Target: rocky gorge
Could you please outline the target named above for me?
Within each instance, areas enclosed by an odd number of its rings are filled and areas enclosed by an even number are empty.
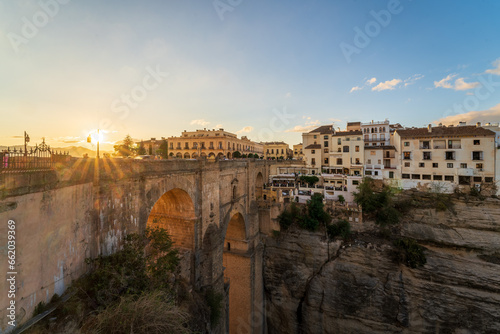
[[[350,224],[354,235],[348,240],[329,240],[324,231],[312,232],[303,230],[293,226],[275,237],[267,239],[264,257],[264,278],[266,305],[266,320],[268,333],[475,333],[500,333],[500,200],[493,198],[480,199],[462,198],[453,198],[450,208],[443,210],[430,206],[414,206],[406,212],[390,237],[379,232],[379,227],[369,221]],[[416,268],[411,268],[394,261],[393,237],[407,237],[415,240],[425,248],[426,264]]]

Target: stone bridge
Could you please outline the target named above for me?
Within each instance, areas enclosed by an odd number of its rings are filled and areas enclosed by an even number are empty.
[[[257,203],[262,194],[264,184],[277,167],[290,163],[255,160],[225,161],[192,160],[140,161],[121,159],[73,159],[69,166],[59,166],[56,170],[0,174],[0,268],[7,274],[7,242],[8,220],[14,221],[16,228],[16,294],[15,299],[18,324],[28,320],[39,301],[48,302],[54,293],[61,295],[72,281],[87,271],[84,258],[110,254],[118,250],[124,237],[129,233],[141,232],[148,226],[161,226],[168,230],[181,254],[181,273],[196,290],[211,288],[226,295],[225,323],[223,320],[215,332],[246,333],[263,333],[265,325],[262,273],[262,251],[261,232],[271,232],[271,209],[259,207]],[[9,332],[7,310],[10,300],[7,295],[8,283],[4,278],[0,284],[0,333]]]

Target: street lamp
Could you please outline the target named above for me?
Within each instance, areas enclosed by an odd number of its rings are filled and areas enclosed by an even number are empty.
[[[100,140],[99,129],[97,129],[97,159],[99,159],[100,158],[99,153],[99,144]],[[90,143],[92,142],[92,138],[90,133],[89,136],[87,138],[87,142]]]

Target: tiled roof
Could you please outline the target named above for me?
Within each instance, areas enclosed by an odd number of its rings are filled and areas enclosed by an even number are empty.
[[[495,136],[495,133],[492,131],[481,127],[471,126],[457,126],[449,127],[440,126],[436,127],[432,127],[430,133],[428,128],[401,129],[397,129],[396,132],[402,137],[432,137],[455,136]]]
[[[361,135],[363,134],[361,130],[355,130],[353,131],[339,131],[335,132],[332,136],[338,136],[355,135]]]
[[[309,132],[310,133],[315,133],[319,132],[321,134],[332,134],[333,132],[333,128],[332,130],[333,125],[323,125],[325,126],[321,126]]]
[[[313,144],[309,145],[306,147],[304,148],[307,149],[321,149],[321,145],[319,144]]]

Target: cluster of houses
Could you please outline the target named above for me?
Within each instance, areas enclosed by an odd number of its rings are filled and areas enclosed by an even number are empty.
[[[480,191],[486,191],[492,194],[498,194],[496,182],[500,177],[500,128],[498,123],[475,124],[471,125],[461,122],[457,125],[438,125],[419,128],[403,126],[386,121],[348,122],[345,130],[341,131],[332,125],[321,126],[302,135],[303,139],[301,163],[278,168],[276,174],[271,177],[270,186],[292,195],[294,200],[301,200],[302,194],[306,196],[312,192],[320,192],[328,199],[353,201],[353,194],[364,176],[380,180],[386,184],[402,189],[416,188],[422,190],[430,190],[448,193],[458,189],[466,191],[473,187]],[[309,189],[298,181],[301,175],[315,175],[320,180]],[[296,182],[293,188],[289,186]]]

